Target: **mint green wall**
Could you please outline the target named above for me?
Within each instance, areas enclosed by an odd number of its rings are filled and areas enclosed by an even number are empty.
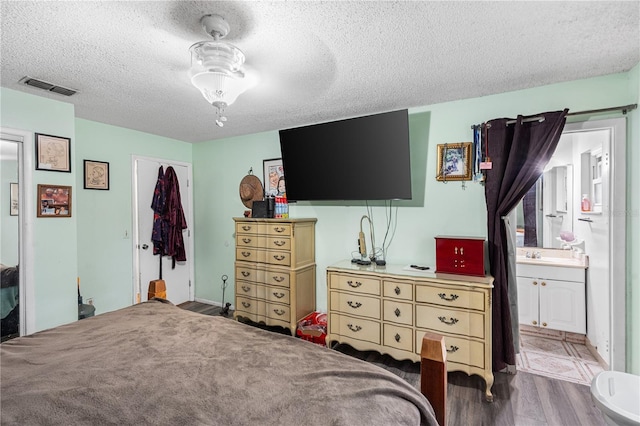
[[[33,227],[34,240],[33,245],[34,257],[35,329],[40,330],[77,320],[76,278],[77,264],[77,212],[72,210],[72,218],[36,218]],[[75,166],[75,150],[76,146],[74,109],[73,105],[0,87],[0,126],[16,129],[71,138],[72,173],[29,170],[24,171],[33,177],[33,186],[30,190],[32,194],[36,194],[37,184],[49,184],[73,186],[72,201],[76,195],[75,181],[78,170]]]
[[[640,375],[640,199],[638,195],[640,191],[640,147],[640,112],[637,108],[629,114],[628,126],[627,163],[627,288],[627,371]],[[630,95],[634,97],[633,103],[638,103],[640,99],[640,63],[628,73]]]
[[[93,298],[97,314],[114,310],[130,305],[133,299],[132,202],[132,155],[136,155],[191,163],[192,145],[184,142],[127,129],[81,119],[76,119],[76,158],[75,207],[78,219],[78,275],[81,281],[81,290],[83,298]],[[109,162],[110,186],[109,191],[84,189],[84,159]]]
[[[436,182],[437,144],[472,141],[471,125],[501,117],[512,117],[568,108],[572,111],[588,110],[637,102],[638,90],[630,91],[630,73],[618,74],[524,90],[410,109],[412,156],[412,174],[423,176],[424,182],[414,182],[414,197],[425,201],[421,203],[399,203],[397,226],[387,257],[387,262],[403,264],[413,263],[435,265],[434,236],[442,234],[486,236],[486,210],[483,186],[469,182]],[[227,274],[230,278],[226,294],[227,301],[233,293],[234,226],[231,217],[241,216],[244,209],[238,194],[238,183],[251,167],[262,180],[262,160],[280,156],[278,133],[274,131],[198,144],[193,147],[197,235],[196,240],[196,297],[221,302],[220,275]],[[325,268],[336,261],[349,258],[357,248],[356,240],[361,216],[368,213],[365,206],[357,203],[318,203],[300,202],[290,206],[291,217],[316,217],[317,309],[326,311],[327,303]],[[376,231],[376,246],[381,245],[385,230],[386,212],[384,207],[376,206],[371,208]],[[627,334],[632,368],[637,370],[638,344],[629,327]],[[631,178],[630,194],[637,194],[640,187],[636,172]],[[637,292],[640,285],[636,272],[630,279],[629,288]],[[639,133],[634,133],[628,142],[628,146],[638,145]],[[637,131],[639,116],[633,115],[628,119]],[[631,309],[636,318],[640,307],[634,298]],[[587,117],[581,116],[579,120],[604,118],[601,116]],[[632,79],[637,84],[637,71]]]

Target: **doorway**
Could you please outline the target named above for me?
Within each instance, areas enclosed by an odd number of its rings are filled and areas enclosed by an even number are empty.
[[[539,238],[538,246],[549,248],[568,248],[558,236],[561,230],[569,231],[576,241],[570,243],[572,248],[585,251],[589,258],[589,267],[586,273],[586,298],[587,332],[585,341],[591,353],[610,369],[624,371],[626,366],[626,229],[625,221],[626,201],[626,118],[615,119],[572,123],[566,125],[555,153],[548,165],[542,179],[542,196],[537,196],[536,207]],[[588,198],[590,207],[585,212],[581,207],[583,198]]]
[[[190,184],[192,177],[192,171],[191,164],[155,158],[132,156],[133,188],[133,222],[134,226],[133,239],[134,276],[133,303],[139,303],[147,300],[149,282],[160,278],[160,262],[162,262],[162,278],[166,284],[167,299],[176,305],[194,300],[193,271],[193,240],[191,230],[193,225],[192,188]],[[176,262],[174,268],[171,258],[165,256],[161,257],[153,254],[153,245],[151,238],[153,223],[153,212],[151,205],[160,166],[165,171],[170,165],[175,170],[178,181],[184,214],[187,222],[187,229],[183,230],[183,237],[187,262]]]

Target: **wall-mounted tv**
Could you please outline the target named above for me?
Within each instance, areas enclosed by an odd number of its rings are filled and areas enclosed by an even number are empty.
[[[292,201],[335,200],[378,200],[411,199],[411,177],[408,114],[407,109],[396,111],[283,130],[279,132],[287,198]]]

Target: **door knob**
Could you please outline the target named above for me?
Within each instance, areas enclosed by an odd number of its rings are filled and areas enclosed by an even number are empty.
[[[149,246],[147,245],[149,244],[143,244],[142,247],[143,250],[147,250]]]

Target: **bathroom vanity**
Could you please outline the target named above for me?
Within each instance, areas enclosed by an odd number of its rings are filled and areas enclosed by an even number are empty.
[[[586,334],[586,270],[588,266],[588,256],[569,250],[539,249],[532,248],[519,248],[517,252],[516,261],[519,319],[520,324],[581,334]]]

